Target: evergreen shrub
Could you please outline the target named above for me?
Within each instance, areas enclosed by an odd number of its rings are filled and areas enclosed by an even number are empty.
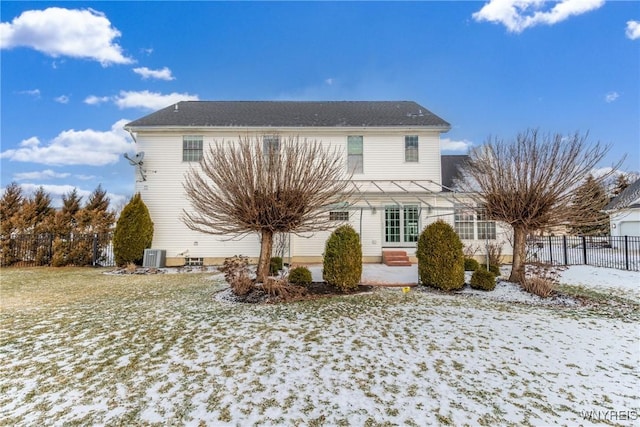
[[[117,222],[113,238],[113,246],[115,261],[118,266],[123,266],[130,263],[141,264],[144,256],[144,249],[150,248],[152,243],[154,227],[148,209],[144,203],[138,192],[123,209]]]
[[[465,277],[463,245],[458,235],[450,225],[439,219],[425,228],[418,239],[416,254],[418,261],[419,278],[422,284],[447,291],[460,289],[464,287]]]
[[[323,260],[323,279],[328,283],[338,288],[344,292],[357,289],[361,280],[362,270],[362,250],[359,236],[353,228],[349,225],[343,225],[334,230],[326,242]]]
[[[490,264],[489,266],[489,270],[488,271],[492,273],[493,275],[497,277],[501,275],[500,267],[498,265],[494,264]],[[487,268],[486,264],[484,263],[480,265],[482,269],[487,270]]]
[[[272,257],[270,260],[270,274],[272,275],[276,275],[280,272],[279,271],[283,269],[283,259],[280,257]]]
[[[467,257],[465,257],[464,262],[464,270],[467,271],[475,271],[479,268],[479,264],[478,261],[473,258]]]
[[[479,268],[473,272],[470,282],[470,286],[474,289],[478,289],[487,291],[491,291],[495,289],[496,285],[496,278],[494,274],[486,269]]]
[[[312,275],[310,271],[307,267],[303,266],[293,268],[289,273],[288,278],[289,283],[296,285],[307,285],[312,283]]]

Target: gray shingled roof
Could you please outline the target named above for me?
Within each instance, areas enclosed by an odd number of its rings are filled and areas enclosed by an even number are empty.
[[[607,204],[603,210],[606,211],[613,211],[626,208],[633,207],[633,203],[640,198],[640,179],[638,179],[633,183],[631,184],[617,196]]]
[[[456,186],[455,180],[461,178],[460,171],[461,165],[469,159],[469,155],[441,155],[441,170],[443,191],[449,191]]]
[[[408,101],[236,101],[182,101],[127,124],[125,128],[148,127],[311,127],[374,127],[417,126],[438,127],[448,130],[451,126],[445,121],[417,103]]]

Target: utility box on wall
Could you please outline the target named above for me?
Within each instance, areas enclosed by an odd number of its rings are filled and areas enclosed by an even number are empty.
[[[148,267],[161,268],[165,266],[165,262],[166,252],[165,250],[153,249],[144,249],[143,267]]]

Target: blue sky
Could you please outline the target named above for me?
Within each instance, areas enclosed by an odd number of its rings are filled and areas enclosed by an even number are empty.
[[[528,128],[560,133],[589,132],[589,141],[612,145],[603,167],[610,166],[626,154],[623,170],[640,172],[640,1],[569,0],[550,2],[535,0],[497,0],[466,2],[158,2],[2,2],[0,14],[1,96],[1,187],[15,180],[28,192],[41,184],[55,199],[75,187],[85,196],[101,183],[117,206],[133,195],[134,171],[121,154],[136,150],[122,125],[181,99],[218,100],[414,100],[450,122],[453,129],[443,136],[443,151],[462,154],[493,136],[508,139]]]

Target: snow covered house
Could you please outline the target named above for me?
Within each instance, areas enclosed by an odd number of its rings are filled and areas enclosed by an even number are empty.
[[[605,206],[604,211],[608,213],[610,217],[611,236],[640,236],[640,178],[633,183],[631,184],[609,203]]]
[[[152,248],[166,251],[166,265],[200,264],[209,265],[221,263],[224,258],[238,254],[258,258],[260,247],[257,235],[233,240],[189,230],[181,221],[182,211],[191,209],[183,188],[184,174],[196,164],[214,141],[233,141],[241,137],[262,137],[263,143],[278,146],[279,141],[292,137],[322,141],[323,145],[339,148],[344,154],[345,170],[353,170],[352,182],[357,198],[348,208],[337,207],[326,219],[339,225],[346,221],[360,234],[363,250],[363,262],[382,262],[384,253],[403,252],[414,262],[416,242],[421,229],[435,220],[444,219],[454,226],[465,244],[482,248],[489,242],[506,243],[501,227],[483,217],[466,195],[451,191],[458,166],[465,156],[440,156],[440,135],[450,129],[449,123],[413,101],[342,101],[320,102],[268,101],[183,101],[129,123],[124,127],[133,135],[139,153],[145,152],[137,176],[136,187],[149,209],[155,228]],[[302,263],[321,262],[328,231],[312,234],[283,236],[280,247],[286,261]]]

